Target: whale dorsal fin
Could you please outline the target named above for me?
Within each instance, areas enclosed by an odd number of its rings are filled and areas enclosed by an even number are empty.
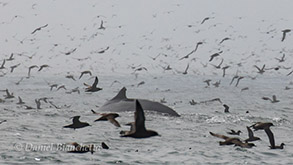
[[[126,94],[126,89],[124,86],[118,93],[116,96],[111,99],[112,100],[120,100],[127,99]]]

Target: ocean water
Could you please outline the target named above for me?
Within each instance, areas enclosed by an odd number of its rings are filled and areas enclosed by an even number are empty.
[[[293,69],[292,33],[287,33],[286,39],[282,42],[282,30],[293,28],[292,13],[290,6],[292,2],[280,3],[272,1],[249,1],[243,2],[225,1],[218,3],[211,1],[114,1],[90,1],[86,2],[54,1],[39,2],[31,0],[26,2],[18,1],[0,1],[0,46],[0,64],[5,60],[4,68],[0,70],[0,121],[7,120],[0,125],[0,164],[219,164],[293,164],[292,139],[293,84],[292,75],[288,75]],[[117,128],[108,122],[94,122],[99,116],[92,114],[91,109],[96,111],[108,100],[115,96],[122,87],[127,87],[127,97],[153,100],[158,102],[163,101],[182,116],[178,117],[146,112],[146,127],[158,132],[161,136],[143,139],[121,138],[119,132],[130,128],[124,125],[134,120],[134,112],[122,112],[117,119],[123,127]],[[248,149],[231,146],[219,146],[220,139],[210,135],[209,132],[224,134],[231,129],[242,131],[241,139],[248,138],[246,126],[259,122],[272,122],[275,126],[271,127],[277,145],[283,142],[286,147],[282,150],[270,150],[268,137],[263,130],[254,133],[263,140],[254,142],[256,147]],[[76,142],[86,145],[92,144],[96,147],[94,153],[76,154],[68,153],[65,144]],[[88,123],[93,126],[75,130],[62,128],[72,122],[70,118],[80,114],[80,120]],[[98,86],[104,89],[94,93],[86,93],[84,83],[92,84],[96,75],[99,79]],[[35,99],[47,97],[57,108],[48,103],[41,103],[41,109],[36,109]],[[197,42],[202,42],[197,51],[184,60],[178,60],[193,50]],[[229,66],[223,78],[221,69],[217,69],[212,65],[217,65],[223,60],[222,66]],[[32,69],[28,78],[28,70],[30,66],[50,65],[39,72],[37,68]],[[261,98],[274,96],[281,101],[275,104]],[[17,105],[19,95],[27,105],[35,109],[28,109],[23,105]],[[231,80],[236,75],[244,77],[237,86],[235,80],[231,85]],[[50,89],[51,84],[64,85],[66,89]],[[86,70],[92,71],[92,76],[86,75],[79,79],[80,73]],[[15,98],[5,99],[6,89],[13,93]],[[258,73],[255,66],[262,67],[264,64],[266,69],[263,74]],[[219,56],[210,61],[210,55],[223,51]],[[230,107],[230,113],[224,113],[223,103]],[[101,142],[105,142],[111,149],[102,149]],[[285,53],[285,62],[279,62],[276,58],[280,59]],[[35,29],[47,24],[47,26],[32,34]],[[204,81],[211,79],[211,85],[207,86]],[[10,66],[18,65],[12,73]],[[7,60],[13,52],[14,60]],[[222,103],[210,100],[220,98]],[[220,43],[226,36],[230,39]],[[163,70],[169,65],[172,70]],[[187,74],[182,74],[188,65]],[[78,88],[80,93],[71,91]],[[217,82],[221,84],[217,87],[213,86]],[[193,100],[199,104],[189,104]],[[75,80],[65,77],[73,76]],[[105,29],[101,28],[101,20]],[[272,8],[278,12],[272,13]]]

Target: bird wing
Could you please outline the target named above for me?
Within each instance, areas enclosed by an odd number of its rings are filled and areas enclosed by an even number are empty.
[[[271,145],[271,147],[273,147],[274,149],[275,145],[274,136],[272,132],[269,127],[267,127],[264,129],[267,135],[268,135],[269,141]]]
[[[92,86],[92,87],[96,87],[98,83],[98,77],[96,76],[95,80]]]
[[[253,131],[252,133],[252,130],[248,127],[247,127],[249,140],[250,139],[254,137]]]
[[[144,112],[141,105],[137,99],[135,102],[136,109],[135,114],[135,125],[136,131],[146,131],[145,124],[145,117]]]
[[[106,119],[110,120],[109,121],[117,127],[121,127],[118,121],[111,117],[110,117]]]
[[[224,135],[216,134],[212,132],[210,132],[211,135],[216,137],[221,138],[227,140],[225,139],[229,139],[229,137]]]

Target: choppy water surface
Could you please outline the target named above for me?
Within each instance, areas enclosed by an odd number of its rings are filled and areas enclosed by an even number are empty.
[[[7,120],[0,125],[0,164],[15,164],[19,163],[34,164],[198,164],[293,164],[292,137],[293,85],[292,74],[288,75],[293,69],[293,51],[291,45],[293,38],[291,33],[287,33],[286,39],[282,42],[282,31],[293,26],[291,5],[269,1],[250,2],[246,4],[226,1],[213,7],[214,1],[201,2],[197,1],[146,1],[142,3],[130,1],[113,1],[102,2],[92,1],[88,2],[50,1],[43,2],[29,1],[24,2],[16,1],[0,2],[0,46],[0,65],[5,60],[4,68],[0,68],[0,121]],[[182,117],[174,117],[146,112],[146,127],[157,131],[161,136],[144,139],[120,138],[119,131],[130,129],[125,124],[134,120],[134,112],[123,112],[117,119],[123,127],[117,128],[108,122],[94,122],[99,116],[92,114],[91,109],[96,111],[108,100],[115,96],[122,87],[126,87],[128,98],[147,99],[164,103],[179,113]],[[254,133],[263,140],[254,142],[257,147],[247,149],[231,146],[219,146],[220,139],[210,136],[209,131],[224,134],[231,129],[242,131],[240,139],[247,139],[246,127],[258,121],[274,123],[273,131],[277,145],[283,142],[287,146],[282,150],[270,150],[267,136],[263,130]],[[68,153],[64,145],[72,142],[95,145],[95,153],[76,154]],[[75,130],[62,128],[72,122],[70,118],[80,114],[80,120],[91,124],[93,126]],[[95,93],[86,93],[84,83],[92,84],[96,75],[99,79],[98,86],[104,89]],[[36,109],[35,99],[46,97],[57,107],[42,102],[41,109]],[[193,50],[197,42],[203,42],[196,52],[182,60],[178,60]],[[39,67],[44,64],[50,65],[39,72],[37,68],[32,69],[28,79],[28,67],[35,65]],[[225,77],[222,76],[223,71],[214,67],[224,60],[221,67],[228,66]],[[235,75],[244,77],[236,88],[236,81],[230,82]],[[92,71],[93,76],[85,75],[79,80],[80,72],[86,70]],[[5,88],[14,94],[15,98],[5,99]],[[273,103],[261,97],[271,97],[277,95],[278,103]],[[66,89],[50,89],[51,84],[64,85]],[[255,66],[261,67],[265,64],[266,71],[261,75]],[[222,51],[221,55],[210,61],[210,55]],[[223,103],[230,106],[230,113],[224,113]],[[111,149],[107,150],[101,148],[101,142],[107,143]],[[271,14],[271,6],[278,6],[278,12]],[[255,7],[249,11],[243,9],[250,3]],[[26,104],[17,105],[19,95]],[[34,29],[47,24],[44,28],[33,33]],[[206,102],[218,98],[223,102]],[[211,79],[210,87],[203,81]],[[13,60],[7,60],[13,52]],[[285,53],[285,61],[279,60]],[[191,100],[199,104],[190,105]],[[71,91],[77,88],[81,93]],[[25,105],[34,108],[26,110]],[[17,65],[12,73],[10,68]],[[217,87],[213,86],[217,82],[221,84]],[[127,10],[133,5],[133,11]],[[163,70],[169,65],[171,69]],[[75,80],[65,77],[73,76]],[[231,4],[235,7],[227,9]],[[187,73],[183,74],[188,65]],[[220,43],[226,37],[230,38]],[[104,24],[101,29],[101,20]]]

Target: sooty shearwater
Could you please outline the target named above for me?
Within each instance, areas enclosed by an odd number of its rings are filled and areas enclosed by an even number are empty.
[[[280,144],[280,146],[276,146],[275,143],[274,136],[272,132],[269,127],[265,127],[264,129],[269,139],[270,145],[271,145],[270,148],[273,149],[283,149],[285,144],[283,143]]]
[[[246,126],[248,127],[246,127],[248,131],[248,139],[245,140],[245,142],[253,141],[260,140],[262,140],[258,137],[254,136],[254,134],[252,130],[251,131],[250,127]]]
[[[115,113],[98,113],[93,110],[91,110],[94,114],[98,114],[102,115],[101,117],[95,120],[95,122],[98,121],[108,121],[110,122],[117,127],[121,127],[118,121],[114,119],[117,117],[119,117],[119,114]]]
[[[81,117],[79,116],[74,116],[72,120],[73,124],[67,125],[62,127],[65,128],[71,128],[75,129],[82,128],[87,126],[91,126],[87,123],[85,122],[80,122],[79,118]]]
[[[138,100],[136,100],[135,103],[136,110],[134,114],[135,114],[135,117],[134,128],[132,128],[133,130],[124,132],[125,134],[121,135],[121,137],[125,137],[142,138],[146,138],[154,136],[158,136],[159,134],[155,131],[151,130],[147,130],[145,127],[145,117],[144,112],[141,105],[140,104]]]
[[[85,91],[86,92],[96,92],[102,90],[102,88],[97,87],[98,82],[98,78],[96,75],[95,80],[92,86],[89,85],[85,83],[83,84],[87,86],[87,87]]]

